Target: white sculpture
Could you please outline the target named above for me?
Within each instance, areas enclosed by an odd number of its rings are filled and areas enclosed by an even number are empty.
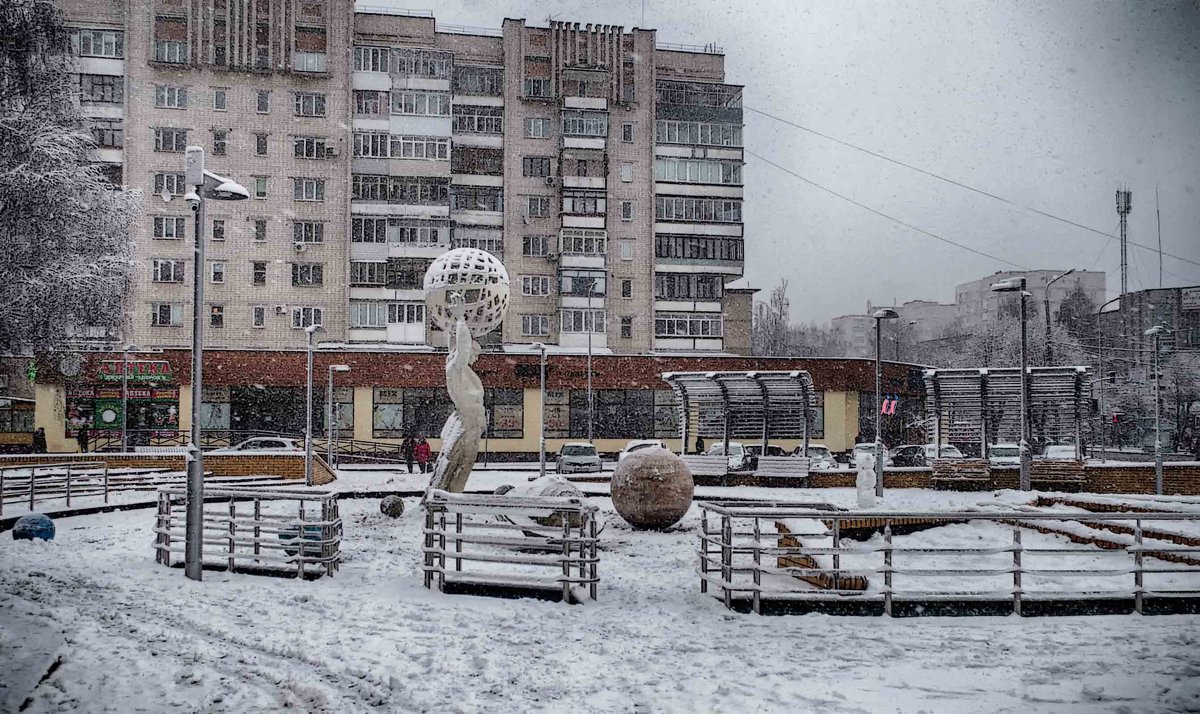
[[[877,477],[875,469],[876,461],[875,455],[869,452],[859,453],[856,458],[857,474],[856,478],[857,498],[859,508],[873,508],[876,504],[876,481]]]
[[[488,333],[502,321],[509,297],[509,277],[502,263],[491,254],[474,248],[458,248],[443,254],[434,261],[426,272],[424,284],[426,302],[432,321],[449,334],[449,352],[446,364],[447,390],[455,408],[441,431],[442,445],[429,487],[456,493],[463,492],[478,452],[480,439],[486,427],[483,385],[471,367],[482,350],[476,339]]]

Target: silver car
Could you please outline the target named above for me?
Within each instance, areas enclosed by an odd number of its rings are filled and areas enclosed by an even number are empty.
[[[600,458],[594,445],[586,442],[566,443],[560,450],[556,468],[558,474],[600,472],[602,467]]]

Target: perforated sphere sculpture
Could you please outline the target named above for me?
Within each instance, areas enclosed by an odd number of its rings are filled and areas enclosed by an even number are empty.
[[[690,471],[680,457],[661,447],[651,447],[632,452],[617,464],[611,482],[611,495],[614,506],[620,516],[636,529],[666,529],[679,521],[690,507],[694,493],[694,482]]]
[[[48,541],[54,538],[56,529],[52,519],[41,513],[30,513],[19,518],[12,529],[12,536],[14,540],[30,540],[39,539]]]
[[[452,319],[450,314],[451,294],[459,294],[463,301],[464,319],[472,335],[478,339],[500,324],[506,310],[510,292],[509,276],[501,261],[488,252],[473,248],[457,248],[440,255],[430,266],[425,275],[424,282],[425,299],[432,320],[443,330],[452,330]]]

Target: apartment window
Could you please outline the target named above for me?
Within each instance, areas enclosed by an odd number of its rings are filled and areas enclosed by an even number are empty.
[[[351,196],[352,200],[377,201],[387,201],[389,197],[389,177],[378,175],[360,175],[356,174],[352,176]]]
[[[622,141],[628,143],[633,142],[633,123],[622,123]]]
[[[551,197],[545,196],[527,196],[527,217],[550,217]]]
[[[620,319],[620,337],[623,339],[631,339],[632,335],[632,328],[633,318],[630,316],[622,316]]]
[[[79,56],[92,57],[101,57],[123,59],[123,32],[111,30],[88,29],[74,31],[72,38],[73,49]]]
[[[179,64],[186,63],[188,56],[188,48],[187,43],[183,41],[167,40],[160,40],[155,43],[155,60],[159,62]]]
[[[552,96],[552,86],[550,78],[526,78],[524,81],[524,93],[526,97],[532,97],[547,98]]]
[[[389,71],[389,62],[390,52],[389,48],[383,47],[357,46],[354,49],[354,71],[373,72],[385,73]]]
[[[565,296],[588,297],[603,297],[606,293],[607,276],[603,270],[572,270],[568,269],[559,271],[559,294]]]
[[[124,94],[124,78],[119,76],[90,74],[79,74],[80,92],[80,101],[86,103],[108,103],[119,104],[123,102]]]
[[[545,296],[550,294],[550,288],[551,278],[548,276],[522,276],[521,280],[522,290],[522,295],[529,296]]]
[[[354,90],[353,94],[355,114],[362,115],[381,115],[387,113],[389,105],[389,96],[387,92],[367,90]]]
[[[502,259],[504,246],[503,235],[501,229],[484,227],[475,228],[463,226],[455,229],[452,240],[452,247],[456,248],[463,247],[475,248],[489,252]]]
[[[418,219],[392,218],[387,220],[390,235],[388,239],[391,243],[400,244],[433,245],[447,243],[449,239],[449,222]],[[469,229],[464,228],[459,230],[461,236]]]
[[[183,283],[184,277],[185,261],[173,259],[154,259],[152,262],[152,281],[158,283]]]
[[[225,129],[213,129],[213,156],[223,156],[227,154],[227,147],[229,130]]]
[[[153,238],[158,239],[180,239],[184,237],[185,223],[185,219],[181,217],[154,216],[153,221]]]
[[[293,198],[297,201],[324,201],[325,197],[325,182],[323,179],[309,178],[293,178],[294,189],[293,190]]]
[[[225,219],[215,219],[212,221],[211,234],[211,240],[216,241],[223,241],[226,239],[225,226]]]
[[[121,119],[91,119],[90,131],[98,147],[117,148],[123,147],[123,123]]]
[[[563,134],[567,136],[604,137],[608,136],[608,114],[604,112],[573,110],[564,110],[562,114],[562,120]]]
[[[267,282],[267,262],[263,261],[252,262],[252,285],[257,286],[265,286]]]
[[[742,239],[734,237],[659,234],[655,238],[656,258],[714,261],[744,261],[744,244]]]
[[[662,338],[680,337],[689,338],[720,338],[723,334],[723,325],[720,313],[655,313],[655,336]]]
[[[177,327],[182,325],[182,304],[176,303],[153,303],[151,307],[152,310],[151,321],[152,326],[162,326]]]
[[[527,177],[547,177],[552,175],[551,158],[547,157],[523,157],[522,164],[523,175]]]
[[[560,252],[566,255],[604,255],[606,251],[606,232],[602,230],[579,229],[563,228],[560,240]]]
[[[564,191],[562,198],[562,210],[563,214],[582,215],[606,215],[607,194],[603,192],[587,191]]]
[[[631,221],[633,217],[633,208],[634,206],[633,201],[620,201],[620,216],[622,221]]]
[[[355,328],[381,328],[387,325],[387,303],[379,301],[365,301],[351,300],[350,305],[350,327]]]
[[[214,88],[213,93],[213,109],[216,111],[227,111],[227,90],[223,88]]]
[[[292,308],[292,325],[294,329],[302,329],[314,325],[322,325],[322,309],[318,307],[301,306]]]
[[[504,159],[504,153],[502,149],[454,146],[451,155],[451,172],[458,174],[490,175],[499,176],[503,175]]]
[[[326,71],[327,67],[327,55],[323,52],[293,52],[293,70],[300,72],[306,72],[321,73]]]
[[[306,287],[323,285],[323,264],[319,263],[292,263],[292,285]]]
[[[723,295],[723,278],[719,275],[713,275],[689,273],[656,273],[655,278],[655,295],[656,299],[673,300],[719,300]]]
[[[498,67],[485,67],[456,64],[453,69],[453,91],[458,94],[501,96],[503,91],[503,70]]]
[[[323,243],[324,233],[324,223],[319,221],[293,221],[293,241],[300,243]]]
[[[503,107],[498,107],[454,104],[453,110],[452,131],[458,133],[502,134],[503,130]]]
[[[656,196],[656,219],[662,221],[684,221],[741,223],[742,219],[742,201],[734,199],[692,198],[667,196]]]
[[[155,152],[183,152],[187,144],[187,130],[175,128],[157,128],[154,130],[155,140]]]
[[[257,242],[262,242],[267,240],[267,221],[264,219],[254,219],[254,240]]]
[[[629,261],[633,260],[633,241],[629,240],[621,240],[619,243],[619,248],[620,260]]]
[[[709,184],[742,185],[742,162],[678,158],[674,157],[658,157],[655,161],[655,181]]]
[[[522,236],[522,255],[529,257],[543,257],[549,255],[551,240],[551,236],[542,235]]]
[[[256,90],[256,112],[262,114],[270,113],[270,90]]]
[[[186,109],[187,105],[187,88],[161,85],[155,85],[155,107],[162,108]]]
[[[742,106],[742,88],[737,86],[700,82],[672,81],[659,81],[657,85],[658,102],[662,104],[675,104],[699,107],[738,108]]]
[[[155,173],[153,176],[153,194],[160,195],[165,191],[169,194],[175,196],[180,196],[185,194],[187,190],[185,182],[185,175],[181,173]]]
[[[391,95],[391,113],[396,114],[430,116],[449,116],[451,112],[450,94],[445,92],[433,92],[409,90],[392,90]]]
[[[214,261],[209,264],[210,282],[216,284],[224,284],[225,282],[226,264],[222,261]]]
[[[561,333],[604,333],[606,321],[605,310],[601,309],[562,309],[560,313]]]
[[[632,287],[633,281],[628,279],[623,279],[621,282],[621,297],[627,299],[632,299]]]
[[[550,316],[542,314],[526,314],[521,316],[521,335],[528,337],[543,337],[549,335],[549,330]]]
[[[326,95],[323,93],[307,92],[294,92],[294,115],[302,117],[324,117],[326,114]]]
[[[295,158],[304,159],[322,159],[326,158],[328,154],[326,138],[322,137],[294,137],[294,154]]]
[[[735,147],[741,147],[743,143],[743,127],[737,124],[667,120],[657,120],[655,129],[657,143]]]
[[[267,196],[267,177],[254,177],[254,197],[258,199],[265,199]]]
[[[503,210],[503,191],[500,187],[477,186],[452,186],[450,197],[452,210],[473,210],[498,212]]]
[[[388,303],[388,322],[391,324],[423,324],[425,321],[425,303],[407,302]]]
[[[410,48],[394,48],[392,52],[393,70],[399,74],[441,79],[449,79],[453,55],[447,52]]]
[[[268,152],[268,134],[262,133],[255,133],[255,153],[259,156],[266,156]]]
[[[423,287],[424,276],[433,260],[425,259],[403,258],[389,260],[388,267],[387,287],[391,289],[419,289]]]
[[[384,286],[387,281],[387,261],[350,261],[351,274],[350,278],[352,286]]]
[[[451,155],[450,140],[445,138],[416,136],[390,136],[390,154],[392,158],[401,158],[439,160],[449,160]]]
[[[365,158],[385,158],[389,157],[390,135],[386,132],[354,132],[353,137],[353,156]]]
[[[352,242],[361,243],[385,243],[387,239],[388,218],[382,217],[353,217],[352,222]]]
[[[620,167],[620,180],[627,183],[633,181],[633,164],[629,162],[623,162]]]
[[[253,328],[265,328],[266,320],[266,306],[252,306],[252,319],[251,323]]]
[[[524,134],[526,138],[535,138],[542,139],[549,138],[551,130],[551,119],[543,117],[527,117],[524,122],[525,129]]]

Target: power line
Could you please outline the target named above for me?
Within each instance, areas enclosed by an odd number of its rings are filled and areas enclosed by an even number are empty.
[[[1111,242],[1114,237],[1114,235],[1110,233],[1108,236],[1108,239],[1105,244],[1097,255],[1096,259],[1093,262],[1089,270],[1090,271],[1094,270],[1104,253],[1107,249]],[[1114,232],[1115,234],[1115,227]]]
[[[1099,230],[1020,203],[898,160],[864,148],[763,111],[744,105],[743,108],[747,110],[869,155],[978,194],[983,195],[1007,204],[1077,228],[1111,238],[1111,236]],[[1192,265],[1200,266],[1200,262],[1162,251],[1161,254]],[[1127,243],[1152,252],[1159,253],[1157,248],[1128,240]]]
[[[817,183],[748,149],[744,149],[746,153],[804,182],[831,194],[863,209],[927,236],[970,252],[1008,265],[1024,271],[1030,270],[1030,268],[970,247],[913,225],[891,216]]]

